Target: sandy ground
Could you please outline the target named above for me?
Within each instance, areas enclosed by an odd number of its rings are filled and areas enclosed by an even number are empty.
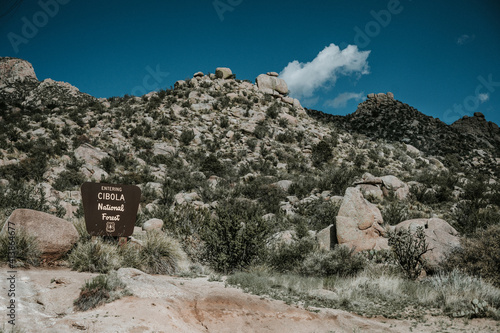
[[[279,332],[283,333],[300,332],[442,332],[500,332],[500,323],[492,320],[452,320],[446,317],[429,317],[420,323],[413,320],[393,320],[382,318],[366,318],[340,310],[324,309],[314,312],[278,301],[244,293],[238,289],[224,286],[223,282],[208,282],[206,278],[189,279],[164,276],[153,276],[139,272],[129,271],[123,277],[133,295],[85,312],[74,311],[73,302],[78,296],[83,283],[97,274],[75,272],[65,268],[33,268],[28,270],[17,270],[15,283],[16,327],[25,332],[135,332]],[[2,326],[9,329],[8,312],[10,282],[6,279],[11,275],[6,267],[0,269],[3,284],[0,293]]]

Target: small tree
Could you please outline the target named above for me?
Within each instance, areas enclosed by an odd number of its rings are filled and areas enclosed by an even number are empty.
[[[190,130],[185,130],[181,133],[180,140],[185,146],[189,145],[190,143],[195,137],[194,131],[192,129]]]
[[[228,273],[248,267],[258,256],[264,250],[264,241],[268,234],[269,228],[266,222],[260,217],[261,213],[256,206],[247,203],[230,200],[221,204],[217,209],[217,217],[211,218],[201,232],[201,237],[205,243],[205,258],[213,269],[219,272]]]
[[[324,163],[329,161],[333,156],[332,149],[328,143],[323,140],[316,145],[312,147],[312,155],[311,157],[314,165],[318,167],[322,165]]]
[[[402,228],[389,234],[389,245],[391,246],[397,262],[403,270],[406,276],[410,279],[416,279],[424,267],[425,263],[423,256],[428,250],[428,245],[426,241],[426,238],[423,227],[418,227],[413,233],[410,228]]]

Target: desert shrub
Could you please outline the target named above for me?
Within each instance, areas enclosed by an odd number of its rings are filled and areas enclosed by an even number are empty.
[[[259,267],[236,273],[227,278],[226,283],[256,295],[264,295],[290,303],[320,307],[340,309],[356,313],[363,316],[383,316],[387,318],[422,318],[423,314],[431,312],[436,315],[447,315],[451,317],[460,317],[471,318],[484,316],[498,320],[500,316],[500,290],[480,279],[475,278],[456,272],[431,276],[420,281],[409,280],[399,275],[378,266],[368,267],[354,276],[344,277],[337,276],[322,278],[289,274],[281,274],[267,271]],[[335,291],[324,296],[318,294],[318,289]]]
[[[0,210],[3,211],[5,217],[9,216],[15,209],[20,208],[31,209],[45,212],[49,212],[49,208],[43,191],[41,187],[36,187],[22,181],[16,180],[11,180],[8,185],[0,185]]]
[[[284,200],[286,196],[286,192],[282,189],[277,186],[267,185],[262,185],[259,189],[259,194],[258,201],[261,206],[265,212],[270,213],[279,214],[280,202]]]
[[[313,164],[318,167],[327,162],[333,157],[332,149],[326,141],[322,140],[320,142],[312,147],[312,154],[311,156]]]
[[[87,230],[85,221],[84,219],[80,217],[75,221],[73,223],[79,235],[79,240],[82,241],[87,241],[91,239],[91,237]],[[82,206],[81,206],[82,208],[84,207]]]
[[[178,266],[178,262],[181,258],[181,250],[180,245],[176,240],[161,232],[148,232],[143,242],[143,246],[139,251],[142,265],[141,269],[150,274],[174,274],[176,271]]]
[[[458,177],[450,172],[441,172],[437,173],[425,172],[421,172],[417,178],[417,181],[424,184],[428,187],[432,188],[434,190],[428,192],[422,197],[423,203],[430,204],[435,204],[450,201],[453,197],[452,193],[458,180]]]
[[[257,139],[262,139],[267,136],[267,135],[269,131],[268,127],[264,124],[260,123],[259,122],[255,128],[254,133],[254,134]]]
[[[72,189],[76,186],[81,185],[85,180],[85,176],[81,172],[72,170],[65,170],[60,173],[57,178],[53,184],[54,189],[60,191],[64,191]]]
[[[476,202],[472,201],[467,201],[463,200],[458,202],[452,212],[452,223],[458,232],[464,235],[470,235],[474,233],[482,224],[480,220],[479,213],[479,207]]]
[[[35,153],[26,158],[22,160],[17,164],[13,164],[1,167],[0,168],[0,178],[21,180],[25,181],[30,180],[40,181],[43,179],[43,175],[47,169],[48,165],[48,155],[43,155],[39,153]]]
[[[258,141],[258,140],[254,138],[249,138],[251,139],[248,139],[246,143],[247,143],[247,145],[251,151],[254,151],[257,145]]]
[[[41,253],[38,247],[38,243],[36,237],[29,235],[23,228],[16,228],[16,230],[8,230],[6,227],[6,231],[0,235],[0,261],[8,263],[10,268],[21,267],[38,266],[40,262],[40,257]]]
[[[114,172],[116,167],[116,162],[114,158],[110,156],[106,157],[105,157],[100,161],[100,165],[104,171],[105,170],[107,173],[111,173],[110,174]]]
[[[272,119],[276,119],[277,115],[278,117],[279,109],[279,104],[276,102],[272,104],[272,105],[267,108],[266,112],[266,116]]]
[[[289,130],[286,131],[286,132],[278,134],[276,137],[276,140],[283,143],[294,143],[295,141],[295,136],[293,132]]]
[[[197,235],[200,231],[203,226],[209,218],[209,212],[205,209],[197,209],[190,205],[183,205],[179,206],[176,206],[169,218],[164,220],[166,225],[163,227],[177,237],[182,239],[188,236],[193,235]]]
[[[265,212],[275,213],[275,214],[279,213],[280,202],[284,200],[286,196],[286,192],[279,187],[271,183],[273,179],[266,177],[258,177],[252,180],[247,183],[241,184],[236,187],[236,192],[246,197],[253,200],[257,200]]]
[[[500,223],[500,214],[494,206],[488,204],[489,202],[488,198],[484,194],[485,184],[480,181],[470,181],[465,187],[461,199],[456,205],[452,212],[452,224],[461,234],[470,236],[480,229],[484,229],[491,225]]]
[[[318,231],[327,227],[330,225],[335,223],[336,217],[340,208],[340,204],[327,201],[322,200],[324,199],[319,199],[311,202],[306,203],[299,206],[299,214],[307,218],[308,222],[308,228],[311,230],[316,230]]]
[[[124,296],[132,295],[126,288],[126,285],[120,280],[115,271],[108,274],[102,274],[97,276],[90,280],[85,282],[85,284],[81,289],[80,295],[73,303],[78,311],[86,311],[106,303],[109,303]]]
[[[79,271],[83,271],[105,273],[118,268],[121,266],[121,259],[116,245],[108,243],[98,238],[87,242],[79,242],[75,248],[71,252],[68,256],[68,260],[72,269]]]
[[[500,289],[479,278],[465,274],[459,270],[454,269],[449,272],[442,272],[424,280],[419,283],[420,294],[426,293],[425,299],[427,304],[431,302],[438,306],[445,314],[453,318],[477,318],[490,317],[497,320],[500,320]]]
[[[397,262],[405,274],[408,279],[416,279],[420,274],[422,270],[425,266],[425,262],[423,256],[428,250],[428,245],[426,241],[426,236],[422,227],[417,227],[413,233],[410,228],[401,228],[393,232],[389,233],[389,243],[395,256]]]
[[[60,191],[64,191],[69,190],[75,187],[75,186],[79,186],[85,181],[85,177],[79,170],[83,163],[83,162],[78,160],[74,155],[71,160],[66,166],[66,170],[60,173],[55,181],[53,185],[54,189]]]
[[[500,225],[492,225],[485,230],[481,230],[469,238],[461,238],[461,247],[454,249],[451,253],[445,260],[442,265],[445,271],[451,271],[456,268],[460,269],[468,274],[479,277],[492,282],[495,286],[500,287]]]
[[[334,275],[343,277],[355,275],[364,269],[366,261],[360,254],[354,254],[354,248],[348,248],[350,247],[336,245],[334,249],[329,251],[319,251],[310,253],[303,262],[300,268],[301,274],[308,276],[328,277]]]
[[[322,172],[321,177],[317,184],[320,190],[327,190],[332,192],[332,195],[338,195],[343,196],[346,190],[354,181],[357,177],[361,176],[362,172],[358,169],[350,167],[345,165],[341,165],[340,167],[328,167]]]
[[[317,187],[318,183],[318,181],[313,175],[307,174],[302,176],[294,181],[293,182],[288,191],[290,195],[294,195],[298,197],[298,198],[302,198],[310,194],[313,189]]]
[[[304,260],[315,248],[316,243],[314,239],[308,236],[300,238],[296,237],[289,243],[282,241],[275,245],[270,247],[268,251],[267,261],[270,267],[277,271],[282,273],[289,272],[297,272],[297,268],[301,265]]]
[[[229,125],[229,120],[227,116],[222,116],[220,119],[220,127],[223,128],[227,128]]]
[[[200,166],[200,170],[209,176],[214,175],[215,175],[220,177],[224,175],[224,166],[219,160],[216,155],[212,154],[206,156],[202,162]]]
[[[376,250],[372,249],[370,250],[365,250],[358,253],[360,255],[364,257],[368,262],[376,264],[385,264],[383,265],[391,264],[395,264],[394,259],[393,253],[390,249]]]
[[[185,129],[187,130],[183,130],[180,137],[180,141],[186,146],[188,146],[194,138],[195,136],[194,131],[191,129]]]
[[[397,200],[391,202],[383,207],[381,211],[383,218],[384,223],[391,225],[395,225],[399,223],[408,219],[409,215],[407,204],[405,202],[397,201]]]
[[[221,202],[216,210],[216,217],[210,219],[201,231],[201,238],[205,243],[204,258],[214,270],[225,273],[241,269],[247,267],[262,253],[264,246],[264,241],[267,236],[269,228],[267,224],[261,217],[260,209],[250,202],[240,200],[230,199],[225,202]]]
[[[134,135],[132,143],[133,146],[138,150],[142,149],[149,150],[153,149],[154,144],[153,141],[146,139],[142,139]],[[150,133],[152,132],[147,132]]]

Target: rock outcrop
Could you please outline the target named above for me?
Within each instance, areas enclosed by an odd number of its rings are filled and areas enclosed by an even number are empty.
[[[143,227],[142,227],[144,231],[151,231],[156,230],[161,231],[162,227],[163,227],[164,223],[161,219],[155,218],[151,219],[147,220],[149,221],[144,222]]]
[[[273,72],[268,74],[263,74],[259,75],[256,79],[256,83],[260,91],[269,94],[278,94],[285,95],[288,93],[288,89],[287,85],[285,81],[273,75]]]
[[[8,232],[9,224],[16,231],[23,229],[27,234],[33,236],[37,239],[39,248],[41,252],[41,258],[50,261],[59,259],[69,251],[79,238],[79,235],[74,225],[67,221],[46,213],[28,209],[17,209],[10,215],[1,232],[2,233]]]
[[[473,117],[465,116],[452,124],[451,127],[456,129],[459,131],[470,134],[482,142],[489,147],[492,148],[496,147],[496,148],[500,147],[500,129],[498,125],[490,121],[486,120],[484,115],[480,112],[475,112]]]
[[[217,78],[223,79],[227,79],[232,78],[233,74],[231,70],[231,69],[223,67],[218,67],[216,70],[215,74]]]
[[[403,182],[393,175],[389,175],[381,177],[376,177],[368,173],[364,173],[362,178],[354,183],[355,186],[360,189],[364,196],[366,198],[370,196],[376,197],[377,199],[381,200],[385,197],[393,196],[401,200],[406,199],[409,194],[409,186]]]
[[[338,243],[347,245],[351,247],[355,247],[356,252],[367,250],[375,249],[375,250],[388,248],[388,239],[383,237],[385,231],[381,225],[383,221],[380,210],[373,204],[366,200],[358,188],[350,187],[346,191],[336,219],[336,231]]]
[[[38,81],[34,70],[32,64],[24,60],[16,58],[0,58],[0,84],[3,84],[11,82],[18,81],[33,80]]]

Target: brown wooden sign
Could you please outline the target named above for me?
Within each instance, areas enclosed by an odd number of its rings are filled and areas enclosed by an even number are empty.
[[[141,191],[139,187],[132,185],[122,185],[85,182],[81,187],[82,199],[87,232],[92,236],[112,236],[127,237],[132,235],[135,223],[141,195]]]

